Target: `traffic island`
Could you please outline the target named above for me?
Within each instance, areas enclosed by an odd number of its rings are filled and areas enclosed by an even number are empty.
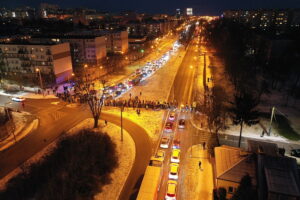
[[[39,120],[28,112],[20,112],[10,111],[8,115],[9,115],[7,120],[4,124],[0,125],[1,132],[0,139],[0,151],[3,151],[9,148],[24,138],[38,127]],[[0,107],[0,113],[5,113],[4,107]]]

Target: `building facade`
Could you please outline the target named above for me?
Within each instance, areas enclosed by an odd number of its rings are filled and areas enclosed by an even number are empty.
[[[39,85],[39,72],[43,82],[43,86],[53,85],[54,84],[61,83],[68,80],[71,76],[73,71],[72,66],[70,50],[69,43],[53,44],[41,44],[19,43],[0,43],[0,51],[1,73],[2,77],[9,79],[19,79],[20,82],[29,85]]]
[[[92,65],[96,65],[94,66],[100,65],[103,59],[105,59],[106,55],[106,41],[104,36],[99,36],[99,37],[91,35],[54,35],[52,36],[46,36],[44,37],[40,36],[31,38],[32,43],[33,42],[47,42],[64,43],[66,42],[70,44],[70,48],[72,59],[72,63],[74,68],[83,66],[85,64]]]
[[[269,30],[271,29],[276,30],[276,33],[279,34],[286,32],[290,28],[296,28],[300,26],[300,17],[300,13],[299,9],[259,9],[257,10],[228,10],[224,12],[222,16],[225,18],[229,18],[242,23],[249,25],[252,29]]]
[[[125,54],[128,50],[128,32],[126,31],[114,31],[112,32],[108,32],[105,36],[106,44],[106,48],[108,52],[117,53]]]

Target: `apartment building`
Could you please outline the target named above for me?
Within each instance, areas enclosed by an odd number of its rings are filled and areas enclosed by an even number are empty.
[[[293,27],[299,27],[300,22],[299,17],[299,9],[262,9],[257,10],[228,10],[224,12],[222,16],[226,18],[230,18],[236,21],[249,25],[254,29],[269,30],[270,28],[274,29],[279,33],[284,33],[288,28]]]
[[[85,64],[92,65],[90,66],[95,66],[100,65],[103,59],[105,59],[106,55],[106,41],[104,36],[84,35],[76,35],[71,34],[69,35],[60,35],[40,36],[32,37],[31,40],[33,42],[47,42],[64,43],[66,42],[70,44],[70,48],[72,60],[72,63],[74,68],[81,67]]]
[[[73,71],[72,66],[70,50],[69,43],[63,43],[59,44],[51,43],[47,43],[33,44],[28,42],[16,43],[10,42],[12,43],[0,43],[0,54],[1,76],[9,80],[17,79],[24,84],[29,85],[39,85],[38,77],[40,72],[42,79],[44,87],[45,86],[63,82],[68,80],[71,76]]]
[[[108,52],[117,53],[122,53],[122,54],[127,52],[128,50],[128,32],[126,31],[113,31],[111,32],[106,32],[105,36],[106,44],[106,48]]]

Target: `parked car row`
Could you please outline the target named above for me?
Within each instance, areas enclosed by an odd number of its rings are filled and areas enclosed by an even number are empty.
[[[178,42],[175,42],[172,49],[167,52],[159,59],[151,62],[147,62],[146,65],[138,69],[125,80],[122,82],[108,86],[104,88],[103,89],[104,98],[107,99],[113,99],[118,97],[124,93],[128,92],[131,88],[152,75],[168,61],[170,57],[170,55],[174,54],[178,49],[179,45],[180,46]]]

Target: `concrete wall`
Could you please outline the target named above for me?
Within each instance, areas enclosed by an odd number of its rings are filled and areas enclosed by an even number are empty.
[[[97,64],[99,64],[101,60],[105,58],[106,56],[106,41],[104,36],[100,36],[102,37],[96,37],[95,40],[96,56]]]
[[[61,43],[63,44],[59,44],[51,46],[51,50],[53,58],[54,73],[56,77],[56,83],[60,83],[69,80],[67,79],[71,77],[73,71],[72,68],[72,63],[71,59],[70,48],[69,43]]]

